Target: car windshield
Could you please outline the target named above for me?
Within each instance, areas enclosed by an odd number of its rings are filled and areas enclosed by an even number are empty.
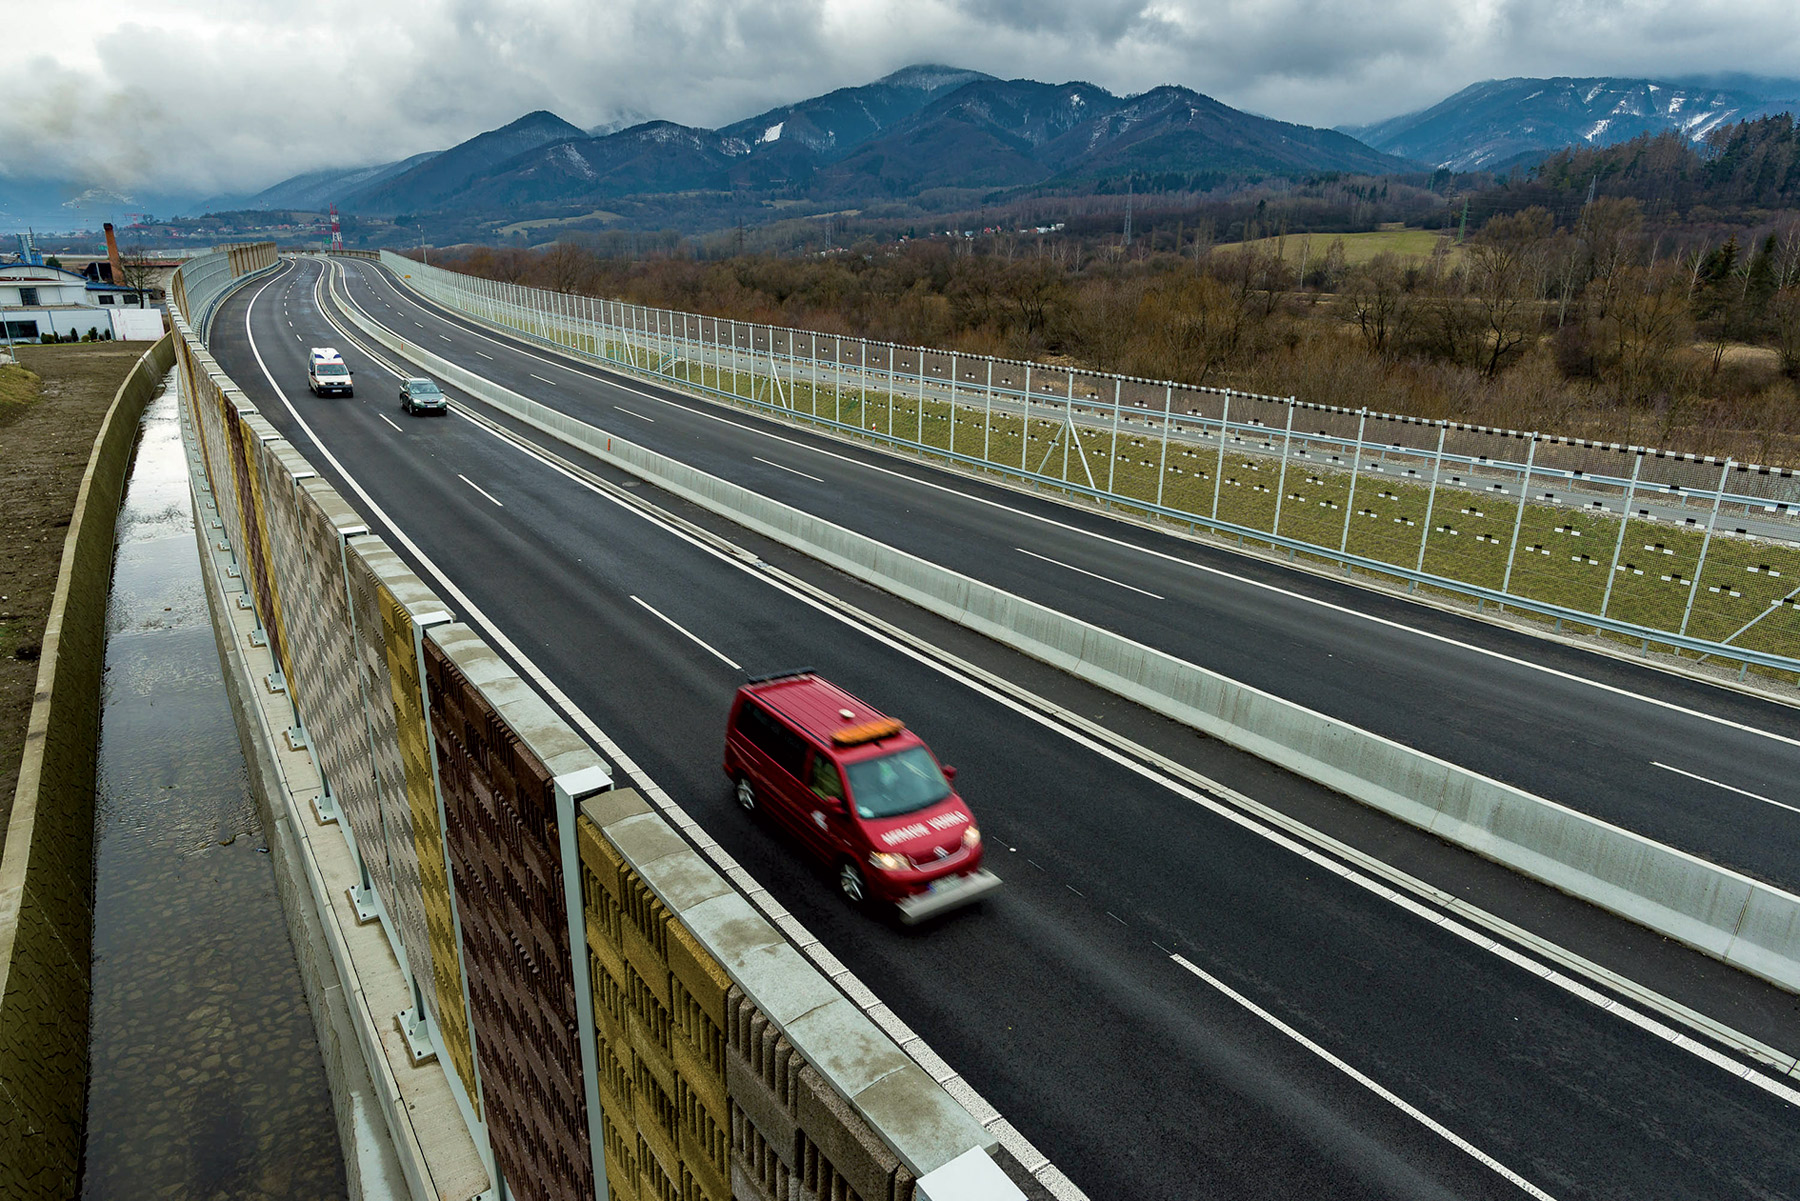
[[[950,794],[950,786],[928,751],[916,746],[885,756],[847,765],[846,773],[857,815],[863,818],[882,818],[913,812],[939,802]]]
[[[343,363],[320,363],[316,369],[316,373],[322,376],[328,375],[333,376],[349,374],[347,368]]]
[[[408,384],[409,392],[415,396],[434,396],[439,394],[440,390],[435,384],[427,381],[413,381]]]

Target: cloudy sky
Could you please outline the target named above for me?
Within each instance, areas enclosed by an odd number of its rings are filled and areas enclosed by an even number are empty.
[[[9,6],[7,70],[0,72],[0,208],[8,178],[66,180],[139,192],[251,192],[303,169],[380,162],[448,145],[542,107],[587,128],[622,111],[712,127],[839,86],[864,83],[911,62],[941,62],[1010,77],[1087,80],[1121,93],[1177,82],[1258,113],[1317,126],[1368,121],[1423,107],[1479,79],[1516,75],[1668,75],[1717,71],[1800,75],[1800,8],[1790,0],[1073,0],[318,0],[123,0],[72,19],[60,5]]]

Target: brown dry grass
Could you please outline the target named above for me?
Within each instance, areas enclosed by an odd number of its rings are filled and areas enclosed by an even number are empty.
[[[10,813],[39,664],[37,656],[54,590],[68,525],[97,430],[119,387],[148,343],[102,343],[18,347],[19,368],[0,368],[0,520],[0,842]]]

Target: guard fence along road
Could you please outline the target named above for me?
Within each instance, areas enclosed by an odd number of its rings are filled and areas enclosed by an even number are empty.
[[[423,295],[457,312],[596,362],[885,445],[1059,489],[1319,564],[1386,578],[1412,590],[1527,613],[1571,632],[1597,633],[1638,647],[1727,664],[1790,684],[1800,678],[1800,486],[1792,470],[1610,443],[1407,417],[1306,401],[780,328],[541,290],[449,272],[383,251],[381,262]]]

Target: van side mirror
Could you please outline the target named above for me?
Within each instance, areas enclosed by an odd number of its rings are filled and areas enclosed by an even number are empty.
[[[942,771],[947,781],[954,781],[957,774],[957,770],[954,766],[944,765]]]

